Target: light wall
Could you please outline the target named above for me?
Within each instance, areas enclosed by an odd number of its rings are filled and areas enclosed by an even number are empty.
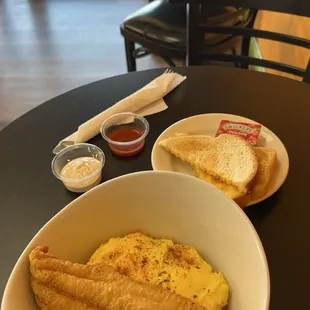
[[[276,13],[275,12],[259,11],[256,21],[255,28],[271,31],[283,33],[305,38],[310,39],[310,18],[307,18],[293,15]],[[268,40],[258,39],[258,42],[261,52],[263,58],[272,60],[292,65],[298,67],[305,68],[310,56],[310,50],[286,44]],[[265,70],[284,76],[288,76],[295,79],[299,79],[300,78],[288,74],[269,69]]]

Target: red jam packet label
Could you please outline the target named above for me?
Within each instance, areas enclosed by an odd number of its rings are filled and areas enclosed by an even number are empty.
[[[231,134],[239,136],[243,138],[251,145],[256,145],[260,132],[262,126],[259,124],[250,123],[242,122],[237,122],[226,120],[222,120],[220,123],[219,128],[216,134],[216,137],[220,135],[225,133],[227,134]]]

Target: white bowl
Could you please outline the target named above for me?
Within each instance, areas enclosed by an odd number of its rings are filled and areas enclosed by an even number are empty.
[[[29,284],[29,268],[28,255],[36,245],[46,245],[50,247],[50,252],[60,258],[81,263],[85,263],[98,246],[110,238],[137,230],[141,230],[153,236],[170,238],[181,244],[188,244],[196,248],[200,253],[215,269],[223,272],[229,282],[231,293],[228,310],[267,310],[269,306],[270,287],[268,266],[261,242],[255,230],[244,212],[231,200],[224,194],[212,186],[196,178],[173,172],[148,171],[126,175],[107,182],[89,191],[71,203],[48,222],[37,234],[25,249],[15,266],[6,287],[2,302],[2,310],[31,310],[36,309],[34,298]]]

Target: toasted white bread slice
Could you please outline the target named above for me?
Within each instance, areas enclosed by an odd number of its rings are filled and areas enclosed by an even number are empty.
[[[268,187],[276,166],[277,158],[277,153],[274,149],[270,148],[260,147],[253,147],[253,149],[257,158],[258,164],[258,168],[257,173],[253,181],[254,185],[251,192],[251,200],[256,200],[264,196],[268,191]]]
[[[215,138],[207,136],[187,135],[176,136],[160,141],[159,145],[163,147],[168,151],[188,163],[199,168],[215,178],[220,180],[229,185],[233,185],[242,193],[247,193],[247,186],[253,179],[257,171],[257,160],[254,151],[246,141],[239,137],[227,134],[223,134]]]
[[[252,180],[256,174],[258,166],[255,154],[251,146],[243,139],[237,136],[227,134],[223,134],[218,137],[214,138],[214,142],[212,143],[212,147],[207,148],[200,152],[195,157],[195,164],[200,168],[216,178],[220,179],[225,183],[235,186],[240,192],[245,193],[247,192],[247,186]]]
[[[194,167],[195,176],[213,185],[219,189],[232,199],[236,199],[241,197],[244,196],[244,193],[241,193],[235,186],[229,185],[215,178],[207,173],[196,166],[197,167]]]
[[[251,197],[250,193],[242,193],[235,187],[231,185],[229,185],[213,177],[202,170],[196,167],[195,166],[194,172],[195,170],[195,176],[215,186],[232,199],[243,209],[250,201]]]
[[[252,200],[253,201],[258,199],[264,196],[268,191],[268,187],[271,179],[274,172],[277,160],[277,154],[275,150],[271,148],[259,147],[253,147],[258,163],[258,169],[256,174],[253,180],[248,187],[250,194],[246,194],[239,192],[237,188],[231,185],[228,185],[223,182],[218,180],[202,170],[197,167],[194,167],[195,175],[199,178],[207,182],[212,184],[218,188],[222,191],[228,196],[232,199],[236,201],[241,207],[243,207]]]
[[[206,148],[210,147],[213,142],[213,138],[209,136],[201,135],[196,135],[176,134],[176,135],[165,139],[160,141],[159,144],[162,147],[167,151],[173,154],[173,155],[190,164],[194,164],[189,159],[191,155],[195,154],[200,151],[202,151]]]

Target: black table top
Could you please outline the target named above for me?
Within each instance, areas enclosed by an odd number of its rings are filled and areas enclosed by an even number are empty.
[[[166,111],[147,117],[150,124],[150,130],[145,149],[141,154],[133,158],[121,159],[111,155],[104,140],[99,135],[90,141],[104,150],[107,157],[107,163],[103,171],[103,181],[120,175],[132,172],[151,169],[150,157],[153,144],[161,132],[173,123],[183,118],[197,114],[218,112],[236,114],[256,120],[269,128],[277,134],[286,146],[290,159],[290,169],[288,177],[281,189],[272,197],[257,205],[247,208],[246,212],[257,229],[265,248],[271,275],[271,309],[310,309],[310,302],[308,290],[310,275],[310,207],[307,192],[310,188],[309,166],[310,150],[309,138],[310,128],[310,85],[267,74],[231,68],[213,67],[189,67],[175,70],[187,76],[187,80],[164,98],[169,107]],[[0,283],[2,290],[17,259],[26,245],[43,224],[77,196],[67,191],[61,182],[53,176],[50,166],[53,157],[52,150],[58,141],[74,131],[80,124],[141,87],[160,74],[163,70],[159,69],[121,75],[100,81],[78,88],[53,99],[36,108],[17,120],[0,132],[0,189],[1,193],[0,226],[0,244],[1,248]]]

